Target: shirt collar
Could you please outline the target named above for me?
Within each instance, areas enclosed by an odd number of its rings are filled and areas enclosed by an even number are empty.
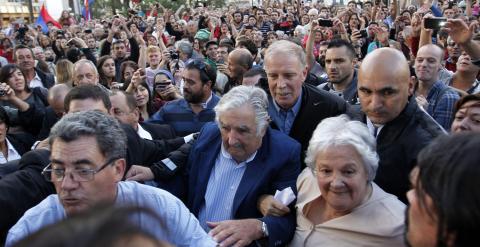
[[[208,108],[208,104],[209,104],[212,98],[213,94],[213,91],[210,95],[210,96],[207,100],[206,102],[202,103],[201,104],[203,108],[203,109],[207,109]]]
[[[227,151],[222,142],[221,149],[221,154],[223,157],[223,158],[231,160],[237,163]],[[257,153],[257,151],[256,151],[251,155],[244,161],[240,163],[237,164],[239,165],[244,165],[252,161],[255,157]]]
[[[138,122],[137,124],[137,133],[141,138],[151,140],[153,139],[150,133],[143,128]]]
[[[16,149],[15,148],[8,139],[9,138],[5,138],[7,143],[7,149],[10,151],[15,151],[16,153]]]
[[[384,125],[374,124],[367,116],[366,118],[367,128],[368,128],[370,132],[373,136],[378,137],[379,134],[382,129],[383,129]]]
[[[283,111],[287,112],[291,110],[294,114],[294,116],[296,116],[300,110],[301,104],[301,100],[303,92],[302,88],[299,95],[299,96],[296,101],[293,107],[291,108],[286,110],[281,108],[276,102],[274,98],[272,97],[273,104],[277,112]]]

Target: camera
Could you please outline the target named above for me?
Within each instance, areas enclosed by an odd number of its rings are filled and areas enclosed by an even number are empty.
[[[0,89],[0,97],[3,96],[7,95],[6,94],[6,90],[2,89]]]
[[[171,50],[169,51],[171,59],[174,60],[179,59],[179,56],[177,52],[173,50]]]
[[[361,39],[362,38],[367,38],[368,36],[367,30],[363,29],[365,30],[360,30]]]
[[[424,27],[428,29],[432,29],[437,30],[444,26],[446,23],[447,19],[443,17],[436,17],[434,18],[428,18],[424,20]]]
[[[328,19],[318,19],[319,26],[324,27],[333,27],[333,21]]]

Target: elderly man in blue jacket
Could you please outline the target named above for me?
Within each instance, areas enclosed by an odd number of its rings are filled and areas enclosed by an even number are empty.
[[[239,86],[234,88],[222,98],[215,108],[216,114],[216,123],[205,124],[189,156],[188,187],[188,205],[193,213],[197,216],[202,227],[222,246],[242,246],[255,245],[256,241],[267,242],[269,246],[282,246],[288,243],[293,236],[296,224],[294,213],[289,213],[281,217],[271,216],[264,216],[257,208],[257,202],[260,196],[267,194],[273,195],[278,190],[282,190],[289,187],[296,193],[295,182],[300,170],[300,144],[285,134],[269,128],[268,100],[265,92],[259,88],[243,86]],[[294,205],[293,201],[290,206]]]

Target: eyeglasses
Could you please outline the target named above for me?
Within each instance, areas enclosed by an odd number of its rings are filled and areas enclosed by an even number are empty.
[[[96,169],[76,169],[67,173],[65,169],[51,169],[51,163],[43,169],[42,174],[48,182],[62,182],[67,174],[70,174],[70,178],[77,182],[85,182],[90,181],[94,179],[94,175],[98,173],[104,169],[114,161],[119,158],[111,158],[104,164],[100,168]]]

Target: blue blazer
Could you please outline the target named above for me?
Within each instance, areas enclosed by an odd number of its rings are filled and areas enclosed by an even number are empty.
[[[281,217],[268,216],[264,217],[257,208],[257,202],[260,196],[266,194],[274,195],[276,191],[291,187],[296,194],[296,180],[300,172],[300,153],[301,147],[298,142],[286,135],[276,130],[269,128],[263,138],[261,146],[253,160],[248,164],[235,195],[232,210],[235,219],[257,218],[267,224],[269,235],[268,242],[270,246],[284,246],[292,239],[296,226],[296,218],[293,207],[295,202],[290,203],[291,211],[288,215]],[[188,198],[187,203],[192,213],[198,217],[199,211],[203,205],[208,182],[211,172],[221,148],[221,136],[220,131],[216,123],[208,123],[203,128],[189,156],[188,167]]]

